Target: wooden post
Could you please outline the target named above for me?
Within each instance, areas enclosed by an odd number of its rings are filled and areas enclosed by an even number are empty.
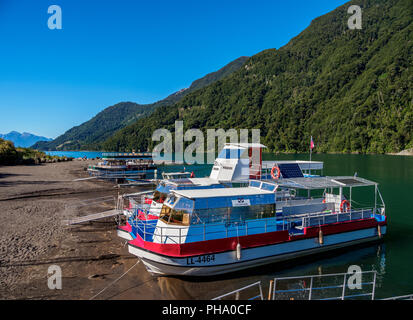
[[[268,300],[271,300],[271,296],[273,291],[274,280],[270,280],[269,287]]]

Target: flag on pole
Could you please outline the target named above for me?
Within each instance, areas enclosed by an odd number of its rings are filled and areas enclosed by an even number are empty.
[[[314,144],[312,136],[311,135],[310,149],[312,150],[314,148]]]

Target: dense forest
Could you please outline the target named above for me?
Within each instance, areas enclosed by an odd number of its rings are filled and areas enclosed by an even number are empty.
[[[149,116],[141,119],[117,132],[98,147],[107,150],[125,151],[151,149],[155,143],[151,141],[152,132],[160,127],[173,130],[175,120],[184,120],[184,129],[197,128],[204,130],[211,128],[260,128],[262,141],[272,151],[299,152],[308,150],[309,137],[313,135],[317,152],[347,152],[380,153],[396,152],[413,146],[413,0],[359,0],[352,1],[313,21],[309,27],[282,48],[266,50],[248,59],[242,67],[225,78],[187,95],[173,106],[159,107]],[[352,3],[362,7],[362,30],[349,30],[347,22],[350,16],[346,11]]]
[[[163,106],[170,106],[181,100],[186,95],[196,90],[204,87],[229,75],[240,68],[249,57],[240,57],[217,71],[210,73],[199,79],[194,81],[189,88],[176,92],[157,102],[150,104],[142,105],[132,102],[122,102],[106,108],[90,120],[78,126],[72,128],[52,141],[48,142],[44,141],[34,144],[32,148],[43,150],[97,150],[100,143],[104,141],[118,130],[125,127],[140,118],[143,118],[149,115],[157,108]]]

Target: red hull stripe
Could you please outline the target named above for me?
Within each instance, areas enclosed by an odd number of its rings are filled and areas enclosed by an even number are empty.
[[[259,234],[227,238],[180,244],[162,244],[144,241],[137,235],[136,239],[128,242],[133,246],[149,251],[163,255],[174,257],[184,257],[216,253],[235,250],[239,240],[241,248],[250,248],[286,242],[318,237],[320,227],[315,227],[308,227],[304,229],[304,234],[298,235],[290,236],[287,230]],[[386,221],[378,223],[374,218],[361,220],[344,222],[320,226],[324,235],[329,235],[369,228],[386,225]]]
[[[118,226],[118,229],[125,231],[129,233],[130,233],[132,232],[132,228],[130,224],[127,221],[125,226]]]
[[[158,216],[153,215],[149,214],[146,216],[145,217],[145,213],[138,209],[138,219],[141,220],[155,220],[159,218]]]

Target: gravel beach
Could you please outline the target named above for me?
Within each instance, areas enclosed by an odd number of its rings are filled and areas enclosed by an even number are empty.
[[[115,232],[116,224],[113,217],[103,220],[70,227],[62,225],[62,220],[75,216],[107,210],[115,204],[112,200],[94,205],[69,207],[82,201],[86,204],[95,198],[112,196],[115,200],[119,190],[111,183],[99,181],[73,181],[74,179],[87,176],[85,170],[90,161],[73,160],[75,161],[26,166],[0,166],[0,215],[2,223],[0,225],[0,299],[88,299],[92,297],[137,261],[127,250]],[[62,290],[50,290],[47,285],[48,269],[50,265],[58,265],[62,271]],[[108,289],[105,293],[114,293]],[[102,294],[95,298],[104,298]],[[132,192],[129,188],[124,192]]]
[[[72,181],[77,178],[88,177],[85,168],[94,161],[75,160],[70,162],[49,163],[40,165],[22,166],[0,166],[0,173],[0,267],[0,299],[197,299],[209,299],[229,290],[237,288],[244,281],[229,279],[218,279],[203,281],[168,277],[155,277],[149,274],[144,267],[135,256],[129,254],[124,241],[117,237],[115,219],[111,218],[69,227],[62,225],[62,220],[72,217],[105,211],[113,207],[118,193],[129,193],[143,190],[136,188],[127,188],[120,190],[112,183],[94,180]],[[48,289],[48,268],[52,265],[58,265],[62,271],[62,290]],[[92,200],[100,197],[112,197],[110,201],[92,205]],[[74,204],[82,204],[82,206],[70,207]],[[122,275],[134,266],[126,275]]]

